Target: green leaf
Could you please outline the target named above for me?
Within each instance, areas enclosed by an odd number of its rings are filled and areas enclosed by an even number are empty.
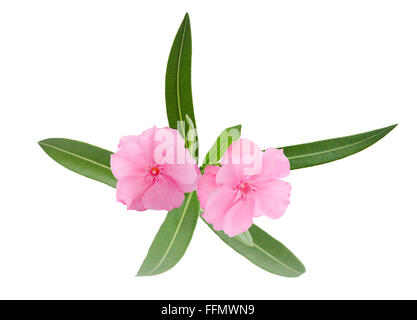
[[[148,276],[160,274],[174,267],[183,256],[191,240],[200,211],[199,202],[195,191],[186,195],[182,206],[169,212],[165,220],[161,226],[149,249],[148,253],[137,275],[140,276]]]
[[[187,138],[190,129],[190,125],[186,120],[187,115],[192,123],[196,131],[196,124],[193,107],[191,84],[191,64],[192,46],[190,20],[187,13],[178,31],[174,40],[170,53],[167,65],[166,74],[165,89],[166,107],[167,115],[170,127],[178,130],[185,140],[186,147],[189,148],[189,142]],[[197,134],[195,130],[195,138],[198,140]],[[196,156],[198,159],[198,150],[196,150]]]
[[[244,244],[239,240],[230,237],[223,232],[214,230],[211,225],[206,223],[221,239],[233,249],[259,267],[274,274],[287,277],[295,277],[299,276],[305,272],[305,267],[297,257],[282,244],[254,224],[252,226],[249,230],[253,240],[253,246],[248,246]]]
[[[214,165],[218,163],[232,142],[236,141],[240,138],[241,132],[241,125],[237,125],[226,129],[222,131],[214,144],[210,149],[204,159],[202,168],[204,168],[208,165]]]
[[[285,154],[289,160],[292,170],[302,168],[318,165],[338,160],[356,153],[370,146],[381,139],[397,126],[396,124],[387,127],[359,134],[337,138],[320,141],[285,147],[283,149]]]
[[[68,169],[87,177],[104,183],[112,187],[116,187],[117,182],[110,169],[110,156],[112,152],[103,149],[89,144],[73,140],[58,138],[51,138],[37,142],[49,156],[57,162]]]
[[[253,247],[254,244],[253,239],[251,235],[249,230],[246,231],[234,237],[237,240],[241,242],[247,246],[252,247]]]
[[[192,121],[188,115],[185,115],[186,121],[186,122],[189,126],[190,130],[188,131],[186,144],[188,145],[189,151],[192,156],[198,164],[198,151],[199,145],[198,147],[197,132]]]

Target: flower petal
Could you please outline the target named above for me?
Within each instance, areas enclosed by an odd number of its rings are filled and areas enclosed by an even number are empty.
[[[117,180],[130,176],[134,176],[143,175],[143,163],[138,162],[134,162],[128,159],[123,157],[118,153],[111,155],[110,164],[112,173]]]
[[[207,200],[212,191],[218,186],[216,182],[216,175],[220,168],[219,166],[207,166],[205,169],[204,173],[199,180],[197,186],[197,192],[198,198],[200,202],[200,206],[204,211],[206,207]]]
[[[290,174],[290,163],[284,153],[282,149],[269,148],[263,153],[262,160],[262,169],[259,175],[253,178],[253,180],[260,180],[258,181],[284,178]]]
[[[142,152],[145,156],[146,161],[153,164],[154,162],[154,157],[155,139],[155,135],[157,131],[158,130],[160,130],[155,126],[151,128],[146,130],[141,134],[137,137],[137,144],[140,148]]]
[[[140,143],[138,136],[127,136],[122,138],[121,138],[118,151],[114,154],[118,156],[118,157],[123,158],[143,167],[147,165],[149,161],[149,156],[145,153],[147,152]]]
[[[249,197],[248,198],[237,201],[227,212],[224,218],[224,223],[223,228],[224,232],[230,236],[233,237],[246,231],[250,228],[253,222],[254,204],[253,198]]]
[[[145,208],[149,209],[158,210],[165,210],[169,211],[174,209],[180,207],[184,199],[184,194],[176,184],[168,177],[162,177],[161,179],[157,179],[154,183],[144,194],[142,198],[142,202]]]
[[[181,189],[185,193],[193,191],[197,188],[197,181],[200,175],[200,171],[196,165],[184,164],[169,164],[164,166],[164,174],[167,174]]]
[[[216,176],[216,183],[220,185],[224,185],[231,188],[235,188],[244,178],[243,172],[243,168],[242,167],[238,165],[226,164],[221,167],[218,172]]]
[[[129,143],[133,143],[137,141],[137,136],[133,135],[128,135],[130,136],[124,136],[121,138],[120,138],[118,147],[120,148],[123,145]]]
[[[268,180],[270,181],[265,181],[254,183],[256,190],[257,191],[253,194],[253,198],[255,202],[255,217],[263,214],[273,219],[279,218],[283,215],[287,208],[290,202],[290,197],[291,185],[285,181],[279,180]]]
[[[121,202],[127,205],[128,210],[133,210],[142,211],[147,209],[142,205],[141,200],[142,196],[146,190],[150,187],[150,183],[148,185],[143,177],[125,177],[117,181],[116,194],[117,201]]]
[[[260,173],[262,169],[262,151],[258,146],[248,139],[240,139],[240,140],[233,142],[229,147],[221,162],[223,166],[217,175],[216,180],[218,184],[223,184],[232,187],[236,187],[240,182]]]
[[[221,186],[214,189],[209,196],[207,200],[205,212],[202,215],[207,222],[212,224],[215,230],[219,230],[223,229],[224,221],[224,217],[226,213],[233,203],[236,196],[236,191],[227,187]]]
[[[157,130],[155,137],[154,160],[159,165],[173,164],[184,165],[196,165],[196,161],[192,157],[188,149],[185,148],[185,144],[184,140],[181,136],[178,131],[170,128],[162,128]]]

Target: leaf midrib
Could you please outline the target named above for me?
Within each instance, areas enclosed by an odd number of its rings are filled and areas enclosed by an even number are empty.
[[[257,248],[259,250],[267,256],[281,265],[286,268],[292,271],[296,274],[299,275],[303,273],[292,268],[286,264],[282,262],[276,258],[271,254],[262,248],[254,242],[254,243],[253,247]]]
[[[229,143],[228,134],[224,140],[226,140],[226,142],[225,142],[219,146],[219,148],[217,149],[215,162],[218,162],[221,158],[222,155],[221,154],[222,148],[228,145]],[[228,130],[226,130],[225,132],[227,135],[228,131]]]
[[[188,145],[186,137],[185,128],[185,124],[182,118],[181,100],[180,97],[180,85],[179,87],[180,79],[180,72],[182,55],[185,37],[186,30],[187,26],[187,18],[184,24],[184,29],[182,35],[180,46],[179,57],[178,56],[177,71],[176,77],[177,79],[176,83],[177,91],[177,98],[179,117],[183,133],[183,136],[185,143],[186,148],[188,149]]]
[[[287,158],[290,160],[300,158],[313,156],[326,153],[332,152],[346,148],[352,147],[353,146],[367,141],[380,135],[381,135],[387,131],[388,130],[385,130],[365,139],[351,144],[336,148],[318,152],[296,156],[288,156]]]
[[[43,145],[48,147],[59,151],[70,155],[74,157],[78,158],[96,165],[106,169],[108,170],[112,170],[111,169],[110,167],[95,161],[77,154],[61,148],[45,143],[41,142],[38,143],[41,145]]]
[[[184,218],[193,194],[191,193],[190,192],[187,199],[179,222],[172,238],[163,256],[158,264],[150,271],[145,274],[149,275],[151,274],[156,270],[157,270],[166,258],[172,247],[178,234],[179,230],[182,225]]]

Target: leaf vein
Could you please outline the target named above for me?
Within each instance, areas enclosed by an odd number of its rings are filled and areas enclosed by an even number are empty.
[[[148,275],[152,274],[155,270],[157,270],[166,258],[173,245],[178,234],[179,230],[182,225],[185,215],[186,212],[190,203],[193,193],[190,193],[187,199],[179,222],[177,226],[173,236],[163,256],[159,262],[152,270],[147,273]]]
[[[378,133],[372,136],[365,139],[351,144],[336,148],[318,152],[308,154],[304,154],[297,156],[291,156],[287,157],[289,160],[296,159],[300,158],[313,156],[326,153],[332,152],[343,149],[348,148],[361,143],[365,142],[369,140],[385,133],[387,131],[381,131],[383,132],[378,132]]]
[[[186,147],[188,150],[188,144],[186,139],[185,124],[182,118],[181,100],[180,95],[180,74],[181,62],[185,37],[186,30],[187,26],[187,19],[184,24],[184,29],[182,35],[180,46],[179,57],[178,56],[177,72],[176,76],[177,80],[176,82],[177,90],[177,99],[179,116],[181,128]]]
[[[111,168],[110,167],[95,161],[77,154],[71,152],[49,144],[44,143],[40,143],[40,144],[51,148],[67,154],[71,155],[75,157],[83,160],[89,162],[106,169],[111,170]]]
[[[254,242],[254,244],[253,246],[260,250],[263,253],[269,257],[273,260],[285,267],[294,272],[297,274],[302,274],[302,273],[290,267],[284,263],[277,259],[271,254],[259,246]]]

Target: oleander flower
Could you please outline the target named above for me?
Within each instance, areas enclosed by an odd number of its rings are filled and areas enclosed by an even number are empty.
[[[280,180],[290,174],[290,163],[281,149],[269,148],[264,152],[252,142],[246,139],[241,139],[231,144],[221,162],[221,166],[207,166],[205,172],[198,182],[197,192],[201,207],[205,211],[202,215],[205,220],[213,225],[214,230],[222,230],[231,237],[247,231],[253,223],[253,217],[264,215],[274,219],[280,218],[286,210],[289,204],[291,185],[287,182]]]
[[[176,130],[169,128],[159,128],[153,127],[136,136],[128,136],[121,138],[117,152],[111,156],[111,170],[117,180],[116,195],[118,201],[126,205],[128,210],[144,211],[148,209],[159,210],[171,210],[180,206],[184,199],[184,194],[196,190],[197,181],[200,176],[200,172],[195,161],[184,146],[184,140]]]

